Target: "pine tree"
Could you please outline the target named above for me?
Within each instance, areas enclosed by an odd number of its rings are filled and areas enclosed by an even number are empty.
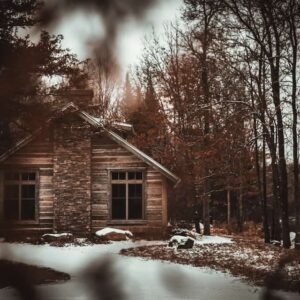
[[[54,75],[67,76],[74,76],[78,71],[76,66],[77,62],[76,58],[67,51],[61,48],[61,41],[63,37],[60,35],[51,35],[45,31],[41,32],[39,42],[33,43],[29,35],[24,36],[20,32],[21,30],[25,31],[38,24],[37,14],[42,4],[37,0],[20,1],[14,0],[12,1],[1,1],[0,6],[0,117],[0,127],[1,139],[0,151],[4,151],[8,145],[8,141],[14,142],[10,128],[12,123],[26,130],[29,130],[44,118],[48,111],[47,107],[44,102],[43,90],[45,89],[45,82],[43,79]]]

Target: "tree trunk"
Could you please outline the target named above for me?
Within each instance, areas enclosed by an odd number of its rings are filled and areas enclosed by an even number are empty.
[[[227,224],[230,225],[231,223],[231,193],[229,187],[227,190]]]
[[[243,203],[243,187],[241,183],[239,189],[238,206],[238,232],[243,232],[244,226],[244,220]]]
[[[290,8],[290,16],[289,20],[290,32],[290,39],[293,51],[292,60],[292,101],[293,123],[292,127],[293,143],[293,166],[294,188],[294,198],[296,218],[296,229],[295,248],[300,250],[300,210],[299,187],[299,169],[298,146],[298,134],[297,130],[298,124],[297,95],[296,97],[297,89],[297,71],[298,49],[298,43],[297,26],[294,11],[296,3],[292,0]]]
[[[279,165],[280,185],[280,191],[282,226],[282,234],[283,246],[288,249],[291,245],[290,240],[289,220],[288,207],[288,186],[287,171],[285,155],[285,149],[284,128],[280,106],[280,100],[275,101],[278,129],[277,128],[278,142]],[[280,91],[278,86],[273,92],[273,97],[279,99],[279,95],[277,93]],[[279,75],[276,79],[279,80]],[[277,82],[276,85],[277,87]]]
[[[264,237],[265,243],[270,243],[269,227],[268,222],[267,200],[266,189],[266,171],[265,150],[265,139],[263,136],[263,148],[262,159],[263,163],[262,176],[262,181],[264,182],[261,182],[261,174],[259,160],[258,138],[257,127],[257,121],[255,115],[254,118],[254,124],[255,146],[255,160],[257,179],[257,185],[262,211],[262,220],[264,233]]]
[[[206,235],[210,235],[210,193],[204,193],[203,200],[203,223],[204,227],[203,234]],[[206,182],[203,184],[207,187],[205,187],[205,191],[209,191],[210,187],[208,186],[208,182]]]
[[[263,138],[263,158],[262,177],[262,203],[263,217],[263,221],[264,235],[265,243],[270,243],[270,236],[269,225],[268,216],[267,197],[267,185],[266,166],[266,152],[265,154],[266,147],[265,142],[265,138]]]
[[[281,241],[281,228],[279,220],[280,218],[280,213],[279,208],[280,210],[279,201],[279,178],[277,160],[276,149],[276,145],[274,139],[274,128],[275,127],[271,126],[271,141],[269,145],[269,148],[271,156],[272,178],[273,199],[272,216],[272,221],[271,238],[272,240]]]

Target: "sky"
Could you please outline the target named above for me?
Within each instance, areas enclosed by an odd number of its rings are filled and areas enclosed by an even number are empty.
[[[180,14],[180,10],[181,0],[161,0],[158,4],[151,8],[147,13],[145,18],[142,23],[134,20],[129,20],[124,25],[118,35],[116,52],[119,58],[119,63],[123,71],[125,71],[132,65],[138,63],[138,60],[142,53],[143,47],[143,38],[151,33],[153,29],[159,34],[163,34],[163,27],[165,23],[175,21]],[[62,34],[64,37],[62,44],[64,48],[68,48],[77,55],[80,60],[84,60],[92,55],[89,45],[89,40],[98,39],[103,35],[103,29],[101,17],[95,12],[85,12],[78,10],[76,10],[69,13],[57,24],[53,32],[56,34]]]

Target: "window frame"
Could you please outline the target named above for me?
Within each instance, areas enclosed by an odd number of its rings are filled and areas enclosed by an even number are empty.
[[[146,204],[145,189],[146,184],[145,175],[146,175],[145,168],[137,168],[129,169],[111,168],[113,169],[108,169],[109,185],[109,223],[114,224],[122,224],[126,223],[129,224],[138,223],[142,223],[146,221],[145,216],[146,216],[145,211]],[[125,211],[126,218],[124,219],[113,219],[112,216],[112,185],[115,184],[126,184],[126,213]],[[142,218],[136,219],[129,219],[128,217],[129,213],[129,209],[128,192],[129,191],[128,186],[130,184],[142,184]],[[129,179],[128,178],[128,173],[130,172],[141,172],[142,174],[142,179],[135,180]],[[126,174],[125,179],[112,179],[112,173],[114,172],[125,172]]]
[[[31,169],[27,169],[18,168],[14,169],[12,168],[2,170],[1,175],[1,207],[0,211],[1,213],[1,217],[5,223],[22,224],[39,224],[39,170],[30,168]],[[5,185],[19,185],[19,193],[18,197],[19,209],[18,219],[14,220],[8,219],[5,215],[4,207],[5,197]],[[21,220],[22,194],[21,196],[22,190],[21,185],[32,185],[35,184],[35,214],[34,219],[28,220]],[[22,180],[22,173],[35,173],[35,180]],[[6,173],[18,173],[19,179],[17,180],[9,180],[5,179]]]

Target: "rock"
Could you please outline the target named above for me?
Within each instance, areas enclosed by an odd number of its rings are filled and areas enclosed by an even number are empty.
[[[170,239],[169,244],[170,247],[177,246],[177,249],[189,249],[193,248],[194,244],[194,239],[190,237],[186,237],[178,235],[175,235]]]
[[[58,234],[44,234],[42,237],[42,241],[49,243],[56,242],[61,242],[63,243],[68,242],[72,242],[74,241],[74,237],[73,234],[69,233],[62,233]]]
[[[133,234],[129,231],[128,231],[112,228],[107,227],[103,229],[96,232],[95,234],[100,240],[111,241],[123,241],[128,240],[128,239],[133,237]]]

